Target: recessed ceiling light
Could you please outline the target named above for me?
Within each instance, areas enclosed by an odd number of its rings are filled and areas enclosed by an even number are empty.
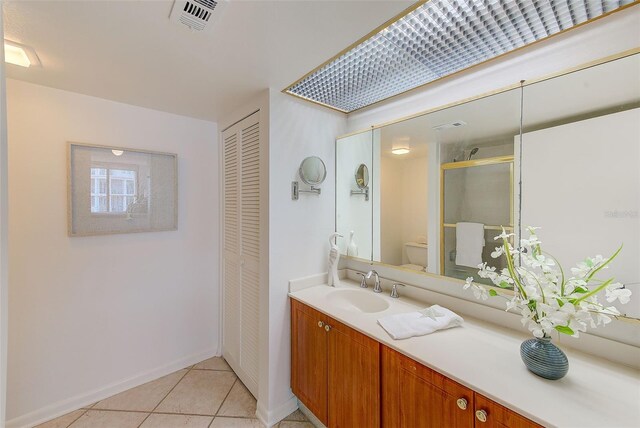
[[[400,147],[392,149],[392,153],[396,155],[402,155],[410,153],[410,149],[409,148]]]
[[[354,111],[466,69],[635,4],[635,0],[563,0],[559,1],[507,0],[422,0],[399,16],[391,20],[300,79],[284,91],[290,94],[347,113]]]
[[[42,66],[36,52],[31,47],[5,39],[4,42],[5,62],[8,63],[24,67]]]
[[[112,150],[113,155],[117,156],[121,156],[124,152],[125,151],[119,150],[114,150],[116,149]]]
[[[397,155],[402,155],[410,153],[411,142],[410,144],[411,139],[407,136],[403,136],[401,137],[397,137],[393,139],[392,144],[392,148],[391,153]]]

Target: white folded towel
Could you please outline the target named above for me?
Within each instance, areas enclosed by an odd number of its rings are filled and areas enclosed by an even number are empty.
[[[391,315],[378,319],[378,323],[382,326],[393,339],[404,339],[416,336],[420,336],[432,333],[438,330],[446,329],[458,326],[462,324],[463,320],[460,316],[449,310],[438,305],[434,305],[421,311]]]
[[[484,224],[467,222],[461,222],[456,224],[456,265],[475,268],[482,263],[482,249],[485,245],[484,236]]]

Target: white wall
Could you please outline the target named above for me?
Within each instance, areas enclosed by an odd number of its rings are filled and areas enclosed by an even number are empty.
[[[344,115],[296,99],[273,90],[270,93],[270,131],[269,144],[270,148],[269,195],[270,214],[269,285],[270,292],[269,301],[269,408],[275,412],[290,402],[293,396],[290,390],[290,309],[287,295],[289,280],[327,271],[329,245],[328,236],[335,228],[335,137],[345,132],[346,120]],[[298,179],[297,170],[300,163],[304,158],[313,155],[321,157],[327,165],[327,177],[322,186],[322,195],[301,194],[299,201],[292,201],[290,193],[291,181]]]
[[[7,148],[6,90],[5,69],[5,62],[0,60],[0,427],[4,427],[6,410],[6,389],[7,355],[8,311],[8,198],[8,175]],[[3,34],[3,17],[0,13],[0,34]],[[4,58],[4,43],[0,48],[0,58]]]
[[[404,189],[403,172],[402,168],[406,166],[403,160],[395,159],[385,156],[380,156],[380,171],[379,173],[380,191],[379,195],[371,195],[380,199],[380,226],[379,231],[374,231],[375,235],[379,235],[380,261],[392,265],[398,265],[402,264],[403,246],[403,223],[404,218],[403,203]],[[423,193],[426,195],[426,188]]]
[[[629,110],[523,134],[523,191],[522,225],[543,227],[538,233],[545,250],[557,258],[565,270],[588,257],[598,254],[609,258],[622,243],[623,249],[606,271],[599,275],[600,279],[614,278],[623,283],[633,292],[632,301],[625,305],[616,305],[621,312],[633,317],[640,317],[640,220],[640,169],[640,109]]]
[[[381,207],[380,236],[380,261],[387,264],[398,265],[409,263],[404,246],[408,242],[426,241],[427,236],[428,218],[427,199],[428,177],[427,156],[405,159],[398,157],[381,156],[381,162],[380,181],[381,191],[379,198]]]
[[[216,124],[17,81],[8,80],[10,240],[10,300],[7,416],[14,426],[26,425],[78,407],[210,356],[218,351],[218,219],[217,128]],[[179,218],[178,231],[72,238],[67,237],[67,141],[119,146],[178,153]]]
[[[630,49],[637,48],[640,43],[640,6],[634,6],[534,45],[467,71],[428,85],[423,89],[393,99],[349,115],[348,124],[348,132],[364,129],[413,114],[516,84],[523,79],[533,79],[554,73]]]

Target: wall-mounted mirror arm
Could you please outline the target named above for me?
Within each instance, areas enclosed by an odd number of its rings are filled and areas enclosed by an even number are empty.
[[[369,201],[369,189],[370,188],[366,187],[363,189],[355,190],[351,190],[351,195],[364,195],[365,197],[365,201]]]
[[[317,188],[313,186],[311,186],[309,190],[303,190],[299,189],[299,183],[296,181],[292,181],[292,200],[298,200],[299,198],[299,193],[311,193],[320,195],[321,193],[321,188]]]

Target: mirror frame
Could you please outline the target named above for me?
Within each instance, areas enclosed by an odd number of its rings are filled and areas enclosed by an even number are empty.
[[[316,156],[309,156],[304,159],[301,163],[298,170],[298,174],[300,178],[304,183],[313,187],[321,184],[326,180],[327,170],[326,165],[320,157]],[[305,175],[303,171],[304,164],[308,161],[316,159],[321,163],[323,170],[322,178],[318,181],[309,181]]]
[[[361,163],[356,169],[354,176],[356,184],[357,187],[361,190],[367,189],[368,188],[369,180],[369,170],[367,165],[363,163]],[[359,182],[359,173],[362,168],[363,172],[363,180],[362,178],[363,183],[362,186]]]
[[[335,148],[340,140],[349,137],[383,128],[387,126],[402,122],[460,105],[503,93],[515,89],[524,89],[525,87],[608,63],[628,57],[640,54],[640,46],[611,55],[576,66],[553,73],[528,81],[523,81],[493,91],[487,92],[471,97],[435,107],[385,122],[362,129],[340,135],[335,138]],[[352,260],[369,264],[372,268],[379,266],[385,268],[390,268],[402,272],[420,275],[420,277],[430,277],[436,279],[440,279],[464,285],[465,281],[460,279],[449,277],[439,274],[428,272],[420,272],[399,266],[387,264],[379,261],[374,261],[372,257],[368,259],[341,254],[341,257],[347,260]],[[617,317],[617,320],[629,323],[640,325],[640,318],[629,317],[624,315]],[[502,290],[506,294],[515,294],[514,290]]]

